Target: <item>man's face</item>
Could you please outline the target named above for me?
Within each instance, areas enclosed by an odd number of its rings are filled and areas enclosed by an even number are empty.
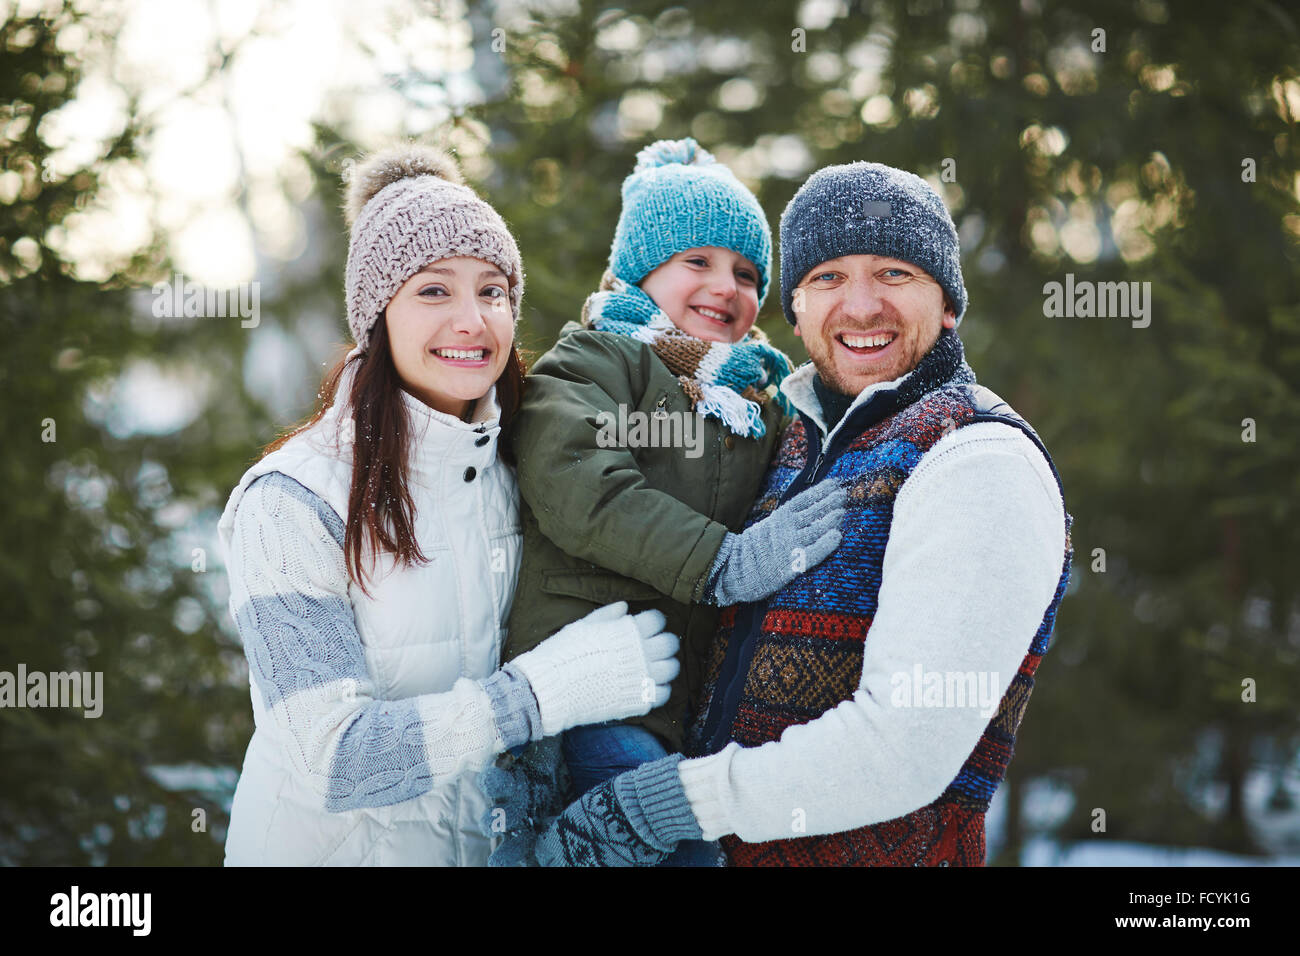
[[[802,337],[809,355],[825,385],[853,397],[871,384],[894,380],[912,370],[936,343],[942,328],[955,328],[955,314],[937,281],[919,267],[899,259],[865,254],[833,258],[810,270],[794,290],[795,334]]]

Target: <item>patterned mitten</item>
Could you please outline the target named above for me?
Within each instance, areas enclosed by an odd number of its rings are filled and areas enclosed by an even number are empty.
[[[728,533],[711,569],[709,586],[703,602],[723,606],[759,600],[779,590],[804,571],[820,563],[838,547],[841,541],[840,523],[844,517],[848,494],[837,481],[823,480],[778,507],[767,517],[738,534]]]
[[[676,753],[623,773],[593,789],[569,806],[536,842],[536,860],[543,866],[655,866],[670,855],[682,839],[700,839],[702,834],[684,792],[677,766],[683,756]]]

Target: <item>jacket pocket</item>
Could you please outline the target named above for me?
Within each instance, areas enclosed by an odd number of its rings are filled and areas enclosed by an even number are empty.
[[[601,569],[583,570],[563,569],[544,572],[541,590],[545,593],[582,599],[598,605],[603,605],[619,601],[654,601],[663,599],[665,595],[646,583]]]

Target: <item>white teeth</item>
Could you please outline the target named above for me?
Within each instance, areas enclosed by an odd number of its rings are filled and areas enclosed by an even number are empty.
[[[484,349],[467,350],[461,349],[436,349],[435,354],[445,358],[460,360],[479,360],[483,359],[485,353]]]
[[[880,333],[864,336],[845,333],[840,337],[847,346],[854,348],[881,347],[890,343],[895,337],[894,333]]]
[[[703,306],[694,306],[695,309],[705,316],[716,320],[725,322],[729,321],[730,317],[727,313],[720,312]]]

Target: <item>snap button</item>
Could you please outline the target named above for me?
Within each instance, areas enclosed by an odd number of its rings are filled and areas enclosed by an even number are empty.
[[[725,447],[729,450],[733,449],[735,444],[735,439],[733,435],[727,435],[724,440]]]
[[[476,474],[476,469],[472,466],[466,468],[464,475],[464,481],[469,482],[473,480]]]
[[[486,435],[483,435],[476,439],[475,444],[477,447],[481,447],[487,444],[490,440],[490,436]]]

